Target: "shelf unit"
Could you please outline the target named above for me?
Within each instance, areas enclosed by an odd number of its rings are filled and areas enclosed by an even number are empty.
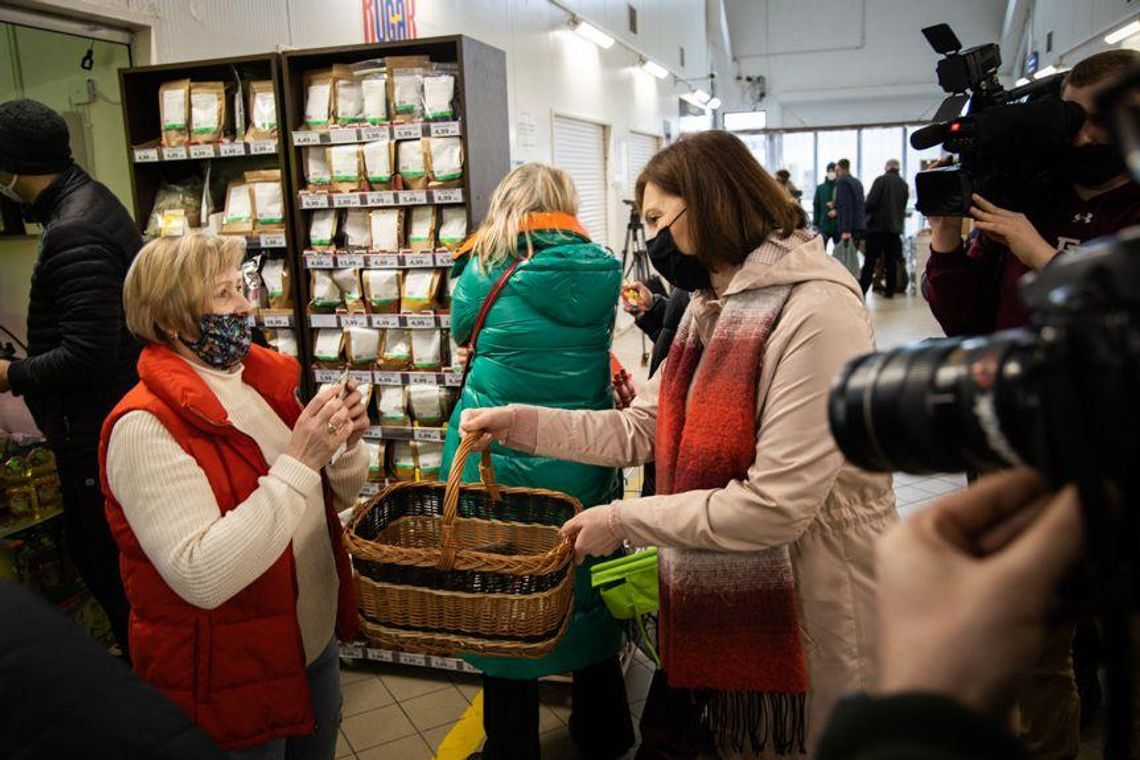
[[[295,194],[290,183],[281,80],[281,59],[277,53],[128,68],[120,71],[121,90],[131,168],[134,214],[140,228],[145,231],[157,193],[163,181],[173,182],[205,174],[206,164],[210,165],[210,190],[216,210],[223,210],[225,198],[225,178],[242,171],[271,168],[281,170],[283,203],[287,208]],[[223,142],[170,147],[161,146],[159,89],[164,82],[179,79],[198,81],[225,81],[228,87],[239,78],[244,89],[251,80],[272,80],[277,108],[278,135],[276,140],[243,141],[244,135],[225,135]],[[286,208],[283,231],[243,235],[249,255],[286,259],[292,272],[298,271],[293,214]],[[253,322],[259,327],[294,328],[298,321],[295,308],[288,318],[276,312],[257,315]],[[291,285],[294,305],[299,302],[300,289],[295,276]],[[233,90],[227,90],[227,98],[233,111]]]

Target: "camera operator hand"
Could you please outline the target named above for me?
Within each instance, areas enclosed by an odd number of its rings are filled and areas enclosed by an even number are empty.
[[[975,194],[971,197],[975,205],[971,209],[970,214],[975,220],[976,227],[992,239],[1005,246],[1026,266],[1034,270],[1039,270],[1049,263],[1057,252],[1040,234],[1024,214],[1000,208],[979,195]]]
[[[1018,679],[1027,674],[1039,659],[1046,637],[1046,619],[1055,585],[1083,552],[1083,528],[1075,489],[1068,488],[1053,496],[1033,471],[1022,469],[987,477],[968,490],[951,495],[888,533],[878,547],[877,567],[880,627],[881,690],[888,693],[929,692],[949,696],[972,708],[996,716],[1010,704]]]

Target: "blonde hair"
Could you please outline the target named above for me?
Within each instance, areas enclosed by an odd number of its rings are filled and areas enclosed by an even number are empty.
[[[145,245],[136,256],[125,278],[123,293],[123,302],[127,327],[139,339],[146,342],[173,345],[170,330],[185,336],[197,336],[200,316],[208,310],[216,280],[241,264],[245,251],[244,239],[215,237],[196,232],[182,237],[158,238]]]
[[[492,196],[487,216],[478,230],[473,250],[474,256],[482,268],[488,269],[517,254],[519,233],[525,236],[528,257],[533,256],[533,245],[529,230],[521,227],[527,214],[539,212],[560,212],[576,216],[579,205],[578,193],[570,176],[560,168],[538,163],[527,163],[513,170],[498,185]]]

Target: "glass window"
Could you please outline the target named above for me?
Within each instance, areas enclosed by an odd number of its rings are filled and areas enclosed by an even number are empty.
[[[818,132],[818,158],[822,172],[828,163],[836,162],[842,158],[847,158],[851,163],[852,174],[859,176],[858,161],[858,130],[853,129],[849,130],[827,130]]]
[[[767,166],[768,162],[768,134],[743,133],[736,135],[739,137],[759,163],[763,166]]]
[[[909,209],[913,210],[917,197],[917,187],[915,181],[915,175],[922,170],[922,163],[940,158],[943,153],[941,147],[937,146],[919,151],[910,146],[910,136],[924,125],[906,126],[906,157],[905,166],[906,178],[911,190]],[[925,226],[925,220],[920,213],[914,210],[907,219],[905,234],[912,235]]]
[[[900,162],[900,168],[903,158],[903,129],[899,127],[887,127],[885,128],[866,128],[861,131],[861,156],[859,176],[868,192],[873,181],[885,171],[886,161],[893,159]]]
[[[789,170],[791,183],[803,192],[806,198],[811,198],[816,184],[815,155],[815,132],[787,132],[782,135],[782,149],[778,165],[765,165],[766,169],[773,174],[780,168]]]

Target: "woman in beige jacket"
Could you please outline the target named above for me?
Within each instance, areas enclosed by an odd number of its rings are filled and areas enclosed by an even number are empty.
[[[704,132],[681,140],[655,156],[638,180],[638,200],[652,239],[649,252],[657,269],[679,287],[693,290],[691,304],[664,367],[624,411],[572,411],[520,405],[464,414],[462,428],[524,451],[600,465],[626,467],[656,460],[659,494],[588,510],[564,527],[579,556],[608,554],[624,539],[638,546],[662,546],[663,666],[670,688],[656,680],[643,716],[641,757],[653,757],[652,745],[697,751],[710,735],[721,754],[805,754],[823,728],[828,712],[842,694],[869,687],[873,676],[874,626],[873,545],[880,534],[897,520],[889,475],[866,474],[845,461],[829,431],[826,404],[830,383],[847,359],[874,349],[872,329],[857,282],[825,253],[822,239],[803,230],[803,217],[737,138],[725,132]],[[713,733],[693,732],[695,721]],[[690,726],[677,718],[687,711]]]

